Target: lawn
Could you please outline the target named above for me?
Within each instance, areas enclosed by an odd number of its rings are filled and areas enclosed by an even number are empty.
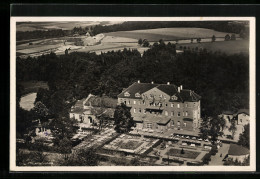
[[[166,40],[187,39],[200,37],[201,38],[210,38],[214,35],[217,37],[223,37],[228,33],[222,32],[220,32],[209,29],[199,28],[160,28],[156,29],[137,30],[131,31],[120,31],[116,32],[104,33],[106,36],[125,37],[125,38],[140,39],[138,38],[146,39],[149,41],[157,41],[161,39]]]
[[[129,140],[129,141],[121,143],[119,146],[119,148],[126,149],[134,150],[144,143],[145,142],[141,142],[133,140]]]
[[[181,149],[171,149],[165,154],[168,155],[177,157],[188,158],[193,159],[197,158],[200,153],[200,152],[191,151],[187,150],[184,150],[184,154],[181,154]]]

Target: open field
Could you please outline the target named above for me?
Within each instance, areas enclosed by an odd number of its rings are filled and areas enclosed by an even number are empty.
[[[70,30],[74,28],[75,27],[86,27],[91,26],[103,24],[101,25],[110,25],[115,24],[122,23],[122,21],[105,21],[101,22],[95,21],[67,21],[61,22],[61,21],[59,22],[19,22],[16,27],[17,29],[17,31],[29,31],[40,30],[57,29]]]
[[[88,42],[87,38],[91,38],[86,36],[70,37],[66,37],[49,39],[45,39],[34,41],[29,45],[30,42],[24,43],[26,44],[17,45],[17,56],[20,56],[21,58],[25,58],[30,55],[30,56],[34,57],[52,52],[54,52],[58,55],[64,54],[65,49],[70,49],[70,53],[74,51],[81,52],[94,52],[97,54],[105,53],[109,51],[114,51],[123,50],[124,48],[131,49],[136,49],[142,54],[149,48],[140,46],[137,42],[139,38],[148,39],[151,45],[156,41],[157,43],[160,39],[164,39],[165,43],[171,42],[175,44],[178,39],[177,50],[179,46],[184,46],[192,48],[205,48],[210,51],[222,51],[228,54],[240,53],[240,52],[248,54],[249,49],[249,45],[248,41],[239,38],[235,41],[224,41],[224,36],[228,33],[214,31],[214,30],[199,28],[162,28],[158,29],[139,30],[133,31],[121,31],[117,32],[105,33],[105,38],[101,33],[102,36],[101,41],[95,45]],[[74,45],[75,42],[70,40],[76,39],[80,39],[84,42],[85,46],[78,46]],[[211,43],[211,39],[212,35],[216,35],[216,42]],[[201,43],[197,43],[195,39],[198,37],[202,38]],[[193,43],[192,44],[190,38],[194,38]]]
[[[131,31],[121,31],[115,32],[105,33],[106,36],[112,36],[129,38],[136,39],[143,38],[141,39],[146,39],[149,41],[159,41],[160,39],[167,40],[185,39],[196,38],[200,37],[201,38],[210,38],[214,35],[217,37],[224,37],[227,33],[215,31],[210,29],[198,28],[160,28],[158,29],[137,30]]]
[[[204,48],[208,50],[209,51],[215,52],[216,51],[221,51],[225,53],[230,54],[240,53],[249,54],[249,41],[247,40],[240,40],[236,41],[222,41],[211,43],[212,42],[202,43],[190,44],[192,43],[186,44],[179,44],[177,45],[177,49],[179,49],[181,45],[183,48],[184,46],[192,48],[196,48],[196,47],[200,48]]]

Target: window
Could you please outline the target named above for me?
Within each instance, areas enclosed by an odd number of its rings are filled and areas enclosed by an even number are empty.
[[[165,104],[166,108],[168,105],[166,102]]]
[[[174,120],[172,120],[172,126],[174,126]]]
[[[175,104],[171,103],[171,107],[174,107],[174,105]]]
[[[196,105],[196,103],[194,103],[194,108]]]
[[[140,97],[140,95],[141,94],[137,93],[136,92],[135,97]]]
[[[185,115],[188,116],[188,111],[186,111]]]
[[[165,111],[165,115],[168,116],[168,111]]]
[[[130,93],[129,92],[126,92],[125,91],[124,96],[129,97],[130,95]]]
[[[184,121],[183,126],[186,127],[187,123],[186,125],[186,121],[185,123]]]
[[[134,108],[134,113],[136,113],[136,108]]]
[[[177,100],[178,98],[178,97],[174,95],[172,96],[171,97],[172,100]]]
[[[136,101],[134,99],[133,103],[136,104]]]
[[[172,110],[171,115],[172,116],[174,116],[174,112]]]
[[[143,113],[146,114],[146,110],[144,108]]]
[[[162,98],[164,96],[161,94],[160,93],[159,98]]]
[[[141,113],[141,108],[139,108],[139,113]]]
[[[177,125],[180,126],[180,121],[179,122],[178,120]]]
[[[242,122],[242,119],[240,119],[240,122]]]
[[[143,101],[143,105],[145,105],[145,101]]]
[[[129,106],[130,104],[130,99],[128,102]]]
[[[124,101],[124,104],[126,104],[126,101]]]
[[[178,111],[178,117],[182,116],[181,115],[180,111],[179,113]]]
[[[139,101],[139,105],[141,105],[141,101]]]
[[[147,128],[152,129],[152,123],[147,123]]]
[[[187,102],[185,105],[186,109],[188,106]]]
[[[180,104],[177,104],[177,108],[180,108]]]

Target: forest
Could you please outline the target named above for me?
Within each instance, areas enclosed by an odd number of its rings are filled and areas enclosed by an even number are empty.
[[[66,113],[75,100],[81,99],[90,93],[101,96],[104,95],[115,98],[122,90],[138,80],[148,83],[152,81],[156,83],[165,83],[169,82],[176,85],[183,85],[184,89],[189,89],[193,90],[201,96],[202,115],[215,115],[224,110],[234,110],[240,108],[248,108],[249,80],[249,57],[243,54],[226,55],[220,52],[208,52],[205,50],[197,50],[193,49],[185,50],[183,54],[176,54],[176,49],[175,45],[170,43],[166,44],[162,43],[155,45],[144,53],[142,57],[138,51],[125,49],[121,51],[113,51],[99,55],[92,53],[85,53],[75,52],[65,55],[58,56],[53,53],[33,58],[29,57],[26,59],[17,58],[17,100],[19,101],[22,88],[19,82],[32,80],[47,81],[50,90],[44,89],[39,90],[36,101],[41,101],[55,115]]]
[[[131,21],[121,23],[108,26],[98,25],[87,27],[75,27],[71,30],[54,29],[46,31],[41,30],[31,31],[27,31],[23,32],[18,30],[16,34],[17,41],[33,39],[54,38],[69,36],[75,34],[83,35],[89,32],[92,36],[97,34],[110,32],[121,31],[139,30],[148,29],[164,28],[177,27],[185,27],[204,28],[211,29],[222,32],[240,34],[240,38],[247,38],[249,34],[248,28],[244,24],[231,22],[227,21],[205,21],[201,22],[193,21],[162,21],[158,22],[148,21],[143,22]]]

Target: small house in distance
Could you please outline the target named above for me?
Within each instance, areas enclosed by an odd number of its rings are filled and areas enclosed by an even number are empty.
[[[249,117],[249,109],[239,109],[237,113],[236,112],[237,120],[238,125],[243,125],[243,126],[249,123],[250,122]]]

